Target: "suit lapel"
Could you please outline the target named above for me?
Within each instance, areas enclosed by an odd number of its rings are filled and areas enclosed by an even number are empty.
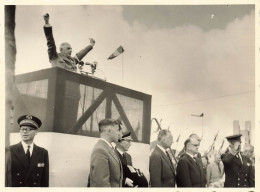
[[[115,151],[116,150],[113,150],[110,146],[109,147],[107,143],[104,142],[106,141],[101,140],[100,141],[105,148],[107,149],[110,154],[116,161],[120,166],[121,164],[121,162],[118,156]]]
[[[167,157],[165,153],[157,146],[156,147],[158,151],[159,151],[161,155],[170,167],[174,173],[174,169],[172,164],[169,158],[170,157]]]
[[[199,162],[196,163],[195,161],[190,155],[186,154],[186,156],[194,167],[198,168],[200,171]]]
[[[122,179],[123,175],[123,169],[121,161],[119,156],[117,155],[115,150],[108,146],[106,145],[108,144],[105,144],[108,149],[108,150],[111,155],[116,161],[118,164],[120,168],[120,181]],[[104,141],[103,142],[104,144]]]
[[[120,158],[112,148],[111,149],[110,147],[109,152],[119,165],[121,164],[121,162]]]
[[[15,154],[25,168],[28,169],[29,165],[28,161],[26,156],[22,145],[21,142],[16,146],[16,147],[14,151]]]
[[[31,162],[30,163],[29,168],[25,177],[25,183],[29,177],[30,176],[32,171],[35,167],[38,162],[38,160],[40,156],[40,148],[34,144],[33,151],[31,158]]]

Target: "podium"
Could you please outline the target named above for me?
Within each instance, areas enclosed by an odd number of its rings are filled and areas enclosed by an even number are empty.
[[[42,121],[42,125],[41,132],[52,132],[79,135],[83,135],[93,137],[99,137],[98,123],[101,119],[108,118],[112,118],[116,119],[121,117],[123,125],[123,131],[132,131],[131,135],[134,142],[139,142],[149,144],[150,140],[151,112],[151,100],[152,96],[147,94],[120,86],[92,77],[79,74],[56,67],[41,70],[24,74],[16,75],[16,98],[14,104],[14,121],[21,115],[26,114],[31,114],[39,117]],[[18,126],[15,121],[11,128],[11,132],[18,132]]]

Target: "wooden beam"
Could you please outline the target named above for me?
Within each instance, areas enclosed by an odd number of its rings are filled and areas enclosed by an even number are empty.
[[[73,127],[73,128],[68,131],[68,133],[73,134],[77,133],[78,131],[88,119],[94,112],[99,106],[106,97],[107,93],[106,91],[103,91],[96,99],[93,103],[85,112],[78,120],[76,123]]]
[[[131,131],[131,136],[133,139],[133,141],[138,142],[138,139],[135,133],[135,132],[132,127],[124,111],[122,106],[119,101],[116,95],[114,94],[116,93],[112,93],[112,99],[122,119],[124,123],[127,128],[127,129]]]
[[[112,116],[112,97],[110,89],[106,90],[109,91],[107,93],[106,102],[105,117],[107,118],[111,118]]]

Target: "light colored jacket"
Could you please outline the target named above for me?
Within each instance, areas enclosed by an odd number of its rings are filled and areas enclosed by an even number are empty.
[[[95,145],[91,155],[90,170],[90,187],[122,187],[123,171],[121,163],[119,158],[116,154],[114,150],[106,143],[102,140],[99,140],[96,145]]]

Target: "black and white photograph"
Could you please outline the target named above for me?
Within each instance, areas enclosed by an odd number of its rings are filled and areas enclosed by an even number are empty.
[[[44,188],[94,189],[103,188],[140,188],[141,191],[156,188],[186,191],[197,188],[208,191],[238,190],[243,191],[256,191],[257,186],[255,166],[259,165],[257,142],[259,125],[259,67],[259,1],[248,1],[236,2],[227,0],[222,2],[208,3],[193,1],[183,3],[156,1],[133,3],[129,1],[113,1],[101,3],[90,1],[67,1],[61,4],[50,1],[40,1],[34,4],[28,4],[24,1],[5,1],[1,7],[3,11],[2,28],[5,43],[2,47],[5,66],[3,72],[5,99],[3,110],[2,153],[3,190],[31,188],[35,189]]]

